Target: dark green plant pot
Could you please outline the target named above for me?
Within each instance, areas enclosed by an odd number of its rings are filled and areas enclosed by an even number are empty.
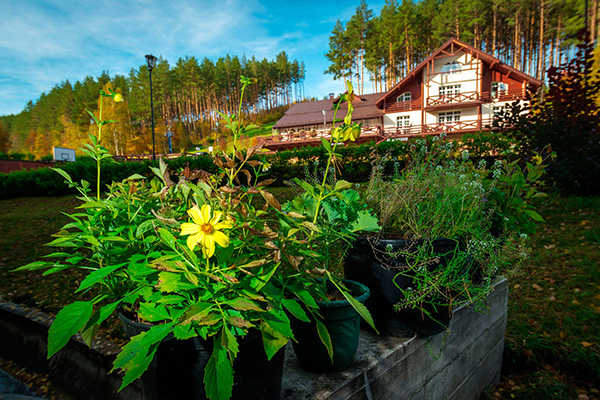
[[[293,332],[297,342],[293,342],[294,351],[303,368],[310,371],[327,372],[341,371],[350,365],[356,353],[358,347],[361,317],[345,299],[341,301],[317,302],[322,320],[331,337],[333,349],[333,364],[330,358],[326,348],[319,337],[315,323],[304,322],[291,317]],[[347,280],[342,280],[355,299],[364,304],[370,294],[368,287],[360,283]]]
[[[213,343],[212,339],[204,340],[198,337],[185,340],[178,340],[170,333],[160,344],[155,356],[148,369],[141,377],[141,381],[145,400],[161,400],[180,399],[203,400],[207,399],[204,384],[204,370],[212,353]],[[232,399],[255,400],[279,400],[281,388],[284,357],[284,349],[280,350],[269,362],[263,348],[261,332],[257,330],[250,330],[246,336],[239,339],[239,353],[234,362],[234,383]],[[119,317],[123,323],[126,334],[130,337],[151,329],[149,325],[133,321],[129,317],[119,313]]]
[[[411,276],[398,274],[407,270],[406,258],[402,256],[390,258],[386,249],[391,245],[392,252],[407,251],[415,251],[426,242],[422,240],[384,239],[376,241],[365,238],[359,238],[348,252],[347,256],[344,262],[344,272],[346,278],[365,284],[371,290],[371,296],[366,302],[366,306],[371,312],[375,325],[380,333],[393,336],[411,336],[415,333],[421,336],[427,336],[444,331],[448,326],[452,311],[439,306],[436,310],[427,305],[423,308],[430,313],[430,317],[419,309],[404,309],[400,311],[394,311],[394,305],[405,299],[398,287],[406,289],[412,286],[413,282]],[[438,239],[431,242],[433,252],[440,255],[436,269],[445,266],[457,250],[459,245],[457,241],[449,239]]]

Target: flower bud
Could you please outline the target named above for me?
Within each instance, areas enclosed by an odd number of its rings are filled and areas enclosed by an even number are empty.
[[[124,100],[123,96],[119,93],[114,93],[113,96],[113,100],[117,103],[123,102]]]

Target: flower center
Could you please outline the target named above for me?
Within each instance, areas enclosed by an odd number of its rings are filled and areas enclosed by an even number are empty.
[[[210,224],[203,224],[199,226],[202,232],[209,235],[213,233],[213,226]]]

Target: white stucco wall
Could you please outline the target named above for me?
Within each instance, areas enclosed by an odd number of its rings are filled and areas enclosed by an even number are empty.
[[[421,110],[416,110],[414,111],[400,112],[385,114],[384,117],[384,127],[388,128],[396,126],[396,118],[399,116],[410,116],[410,121],[411,125],[415,126],[417,125],[421,125]]]

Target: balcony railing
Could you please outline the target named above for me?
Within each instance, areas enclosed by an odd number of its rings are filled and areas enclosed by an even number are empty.
[[[442,105],[453,103],[460,103],[467,102],[480,101],[478,94],[478,92],[462,92],[460,93],[455,93],[443,95],[429,96],[427,99],[427,107]]]
[[[385,110],[386,113],[397,112],[417,110],[421,110],[421,102],[420,98],[415,100],[398,102],[387,104]]]
[[[490,128],[494,120],[486,118],[487,119],[458,121],[441,123],[414,125],[399,127],[386,127],[384,130],[384,135],[388,137],[405,137],[445,133],[457,133],[472,132],[480,130],[486,130]]]
[[[500,90],[492,94],[491,92],[466,92],[441,95],[436,95],[427,97],[426,102],[426,107],[437,107],[472,102],[491,103],[494,101],[504,102],[509,101],[522,100],[526,98],[524,92],[518,88],[514,90]],[[386,104],[385,113],[389,113],[418,110],[421,110],[421,98],[415,100],[398,102]]]

